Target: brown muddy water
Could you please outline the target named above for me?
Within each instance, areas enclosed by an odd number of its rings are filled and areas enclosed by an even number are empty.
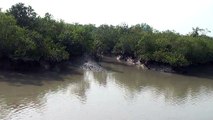
[[[108,63],[100,63],[107,70],[102,72],[82,71],[77,69],[61,73],[48,72],[42,73],[26,73],[10,72],[0,71],[0,119],[3,120],[213,120],[213,76],[200,72],[202,69],[196,71],[200,71],[193,75],[182,75],[159,72],[147,70],[148,71],[141,70],[133,67]]]

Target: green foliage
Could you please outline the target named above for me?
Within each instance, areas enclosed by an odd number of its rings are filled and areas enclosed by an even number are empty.
[[[23,3],[19,3],[14,5],[6,12],[9,14],[13,15],[17,21],[17,24],[22,27],[31,28],[35,25],[34,24],[37,14],[34,11],[31,6],[26,7]]]
[[[65,50],[65,47],[59,44],[53,42],[53,40],[49,39],[49,37],[41,34],[36,31],[32,31],[24,28],[22,28],[16,25],[16,21],[13,16],[7,15],[3,13],[0,13],[0,50],[1,52],[0,57],[3,58],[7,58],[15,60],[18,59],[34,61],[38,61],[43,60],[53,62],[60,62],[60,61],[68,59],[69,55]]]
[[[138,44],[137,42],[136,49],[137,55],[139,58],[140,59],[143,61],[149,61],[153,60],[153,56],[152,56],[154,52],[155,52],[157,47],[156,42],[154,38],[154,35],[152,34],[145,33],[144,35],[143,33],[143,37],[142,35],[140,40],[139,38]]]
[[[15,21],[13,17],[12,16],[8,16],[3,13],[0,13],[0,40],[1,48],[0,46],[1,53],[1,57],[14,58],[22,57],[27,58],[32,50],[33,50],[35,45],[34,45],[33,41],[30,41],[30,39],[27,35],[27,31],[24,29],[17,26]]]
[[[54,20],[52,15],[47,12],[43,18],[35,13],[31,6],[26,7],[23,3],[19,3],[14,5],[5,13],[0,12],[0,59],[7,58],[14,60],[18,59],[32,61],[46,61],[51,63],[55,63],[67,60],[73,57],[85,54],[102,55],[121,55],[124,57],[130,57],[139,59],[143,62],[153,61],[168,64],[175,67],[186,66],[194,64],[203,64],[213,61],[213,38],[198,33],[204,29],[194,28],[192,34],[188,35],[181,35],[172,31],[167,31],[159,32],[146,24],[138,24],[130,27],[125,24],[116,26],[108,25],[102,25],[98,27],[94,25],[68,24],[61,21]]]
[[[115,41],[116,42],[118,38],[117,37],[117,32],[114,26],[102,25],[98,27],[94,32],[93,36],[92,36],[94,41],[93,46],[93,51],[96,51],[93,53],[100,54],[111,54],[115,45]]]

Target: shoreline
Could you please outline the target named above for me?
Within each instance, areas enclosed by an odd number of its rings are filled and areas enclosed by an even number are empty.
[[[28,61],[18,60],[14,61],[10,60],[0,60],[0,70],[18,71],[27,72],[33,72],[52,71],[58,72],[62,71],[75,67],[75,68],[79,68],[85,70],[98,71],[96,72],[104,71],[104,70],[99,64],[99,62],[104,62],[116,64],[126,65],[135,67],[139,68],[143,70],[151,70],[168,73],[172,73],[185,74],[193,70],[194,69],[204,66],[212,65],[212,63],[205,64],[199,65],[192,65],[185,67],[173,67],[170,65],[162,63],[154,62],[149,62],[143,63],[136,59],[133,59],[129,57],[122,58],[119,56],[95,56],[85,55],[83,56],[75,57],[72,59],[67,61],[63,61],[59,63],[50,63],[43,61],[37,62],[39,61]]]
[[[161,72],[176,73],[180,72],[181,71],[177,71],[177,67],[176,69],[173,67],[167,64],[160,63],[154,62],[149,62],[143,63],[139,60],[137,59],[133,59],[130,57],[122,58],[119,56],[102,56],[101,59],[101,61],[108,62],[113,62],[119,64],[127,65],[136,67],[140,68],[144,70],[152,70]]]

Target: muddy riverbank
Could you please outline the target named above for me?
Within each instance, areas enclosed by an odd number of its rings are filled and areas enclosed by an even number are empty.
[[[72,58],[68,61],[64,61],[59,63],[50,63],[43,61],[38,62],[34,61],[27,61],[15,60],[13,61],[5,59],[0,61],[0,70],[9,70],[16,71],[31,72],[35,72],[50,71],[59,72],[75,68],[99,72],[106,70],[98,63],[102,62],[106,62],[116,64],[126,65],[129,66],[136,67],[142,70],[150,70],[162,72],[184,74],[189,73],[195,69],[195,70],[198,68],[202,68],[202,66],[212,66],[212,64],[211,63],[203,65],[196,65],[185,67],[173,67],[167,64],[165,64],[154,62],[142,62],[139,60],[128,57],[122,58],[124,57],[118,56],[101,56],[95,57],[87,55]]]

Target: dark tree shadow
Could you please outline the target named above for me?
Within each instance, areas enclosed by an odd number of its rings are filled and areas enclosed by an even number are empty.
[[[213,65],[209,64],[210,65],[202,65],[196,66],[192,66],[186,69],[186,72],[183,74],[187,76],[192,76],[201,78],[205,78],[208,79],[213,80]]]
[[[68,68],[58,71],[24,71],[16,71],[4,70],[0,70],[0,82],[7,82],[12,85],[18,86],[25,85],[31,85],[42,86],[44,81],[64,81],[64,76],[69,75],[83,75],[83,73],[75,68],[76,67],[66,67]]]

